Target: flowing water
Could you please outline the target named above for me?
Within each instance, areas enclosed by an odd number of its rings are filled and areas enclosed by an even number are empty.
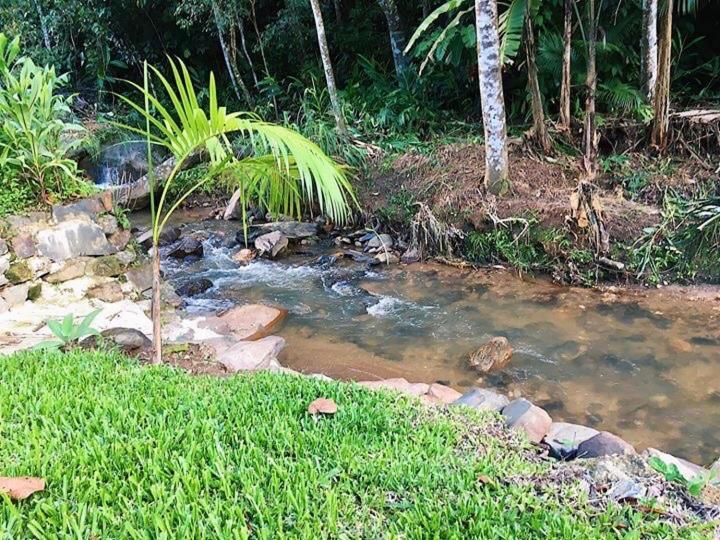
[[[617,433],[639,447],[654,446],[706,465],[720,454],[720,294],[713,290],[694,302],[680,293],[659,291],[605,292],[559,287],[543,281],[524,281],[504,271],[469,271],[431,264],[368,268],[344,259],[331,266],[316,263],[317,256],[334,251],[318,247],[277,261],[258,260],[244,267],[232,262],[228,239],[214,235],[206,244],[206,257],[189,265],[167,262],[167,277],[177,286],[190,277],[208,277],[215,286],[199,297],[188,300],[188,310],[195,312],[215,311],[238,303],[259,302],[286,307],[291,313],[277,333],[285,337],[289,345],[280,360],[286,366],[308,372],[321,372],[336,378],[363,380],[400,376],[412,381],[442,382],[463,391],[473,386],[493,386],[512,396],[525,396],[547,409],[554,419],[586,424]],[[493,336],[507,336],[515,351],[510,367],[502,373],[481,377],[464,364],[468,354]]]

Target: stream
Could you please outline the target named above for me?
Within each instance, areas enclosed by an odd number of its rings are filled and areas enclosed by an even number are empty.
[[[443,382],[463,392],[473,386],[495,387],[512,397],[525,396],[545,408],[555,420],[580,423],[619,434],[639,448],[653,446],[699,463],[708,464],[720,455],[720,313],[717,290],[709,290],[702,299],[692,300],[681,290],[598,291],[557,286],[542,280],[521,280],[509,271],[457,269],[436,264],[368,268],[343,258],[333,264],[320,264],[318,257],[338,251],[332,244],[307,247],[278,261],[257,260],[244,267],[234,262],[222,221],[189,224],[208,235],[204,258],[189,264],[165,261],[166,276],[176,287],[191,277],[208,277],[215,286],[197,297],[186,299],[188,312],[212,312],[241,303],[265,303],[284,307],[291,312],[278,332],[289,344],[280,357],[281,364],[300,371],[324,373],[334,378],[360,380],[403,376],[412,382]],[[482,377],[464,364],[468,355],[493,336],[506,336],[515,350],[510,366],[503,372]]]

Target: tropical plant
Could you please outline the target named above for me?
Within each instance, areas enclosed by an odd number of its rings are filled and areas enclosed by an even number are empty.
[[[4,192],[0,213],[17,210],[34,203],[46,203],[90,192],[90,186],[79,177],[76,163],[67,157],[69,152],[84,143],[86,132],[81,126],[69,122],[71,97],[65,97],[59,94],[59,90],[66,82],[66,77],[57,75],[54,68],[37,66],[31,58],[20,55],[20,38],[10,39],[0,32],[0,189]]]
[[[162,186],[157,186],[154,175],[150,173],[153,257],[153,280],[152,311],[155,353],[154,363],[162,362],[160,314],[160,257],[158,248],[160,235],[171,216],[189,196],[211,179],[221,176],[236,186],[245,224],[245,210],[247,202],[252,201],[275,213],[300,216],[303,201],[316,206],[336,222],[345,221],[350,209],[349,202],[354,199],[351,186],[344,171],[322,152],[319,147],[301,135],[285,127],[265,122],[254,114],[229,111],[218,103],[215,79],[211,72],[209,79],[207,108],[201,107],[188,70],[182,61],[169,61],[172,75],[167,79],[156,67],[144,65],[144,84],[128,83],[143,96],[143,103],[138,103],[124,96],[119,97],[145,119],[145,130],[125,125],[126,130],[141,134],[146,138],[151,171],[152,165],[151,145],[161,145],[174,156],[174,166]],[[208,174],[201,177],[170,205],[168,193],[187,160],[198,152],[206,152],[210,162]],[[243,140],[250,152],[243,157],[237,157],[230,139],[233,135]],[[158,82],[170,104],[167,108],[151,86],[151,75]],[[159,189],[159,201],[155,196],[155,189]]]
[[[96,317],[97,317],[102,310],[94,310],[83,318],[77,325],[72,314],[67,314],[61,321],[55,320],[49,320],[46,325],[57,339],[41,342],[35,347],[39,349],[62,350],[67,350],[77,345],[81,339],[90,336],[96,336],[100,333],[91,326]]]

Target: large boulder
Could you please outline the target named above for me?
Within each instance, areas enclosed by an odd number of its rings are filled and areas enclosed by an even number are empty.
[[[262,235],[255,239],[254,243],[255,247],[260,253],[262,255],[266,253],[272,258],[276,257],[280,252],[287,248],[289,242],[287,237],[279,231],[275,231],[270,233]]]
[[[259,304],[249,304],[232,308],[217,317],[210,317],[201,323],[202,327],[210,329],[220,334],[230,334],[239,340],[252,341],[260,339],[270,334],[287,315],[288,311],[282,308],[267,306]]]
[[[510,403],[507,397],[492,390],[486,389],[474,388],[454,401],[452,405],[463,405],[482,410],[500,411]]]
[[[392,390],[418,397],[427,394],[430,387],[430,385],[423,383],[411,383],[404,378],[391,378],[377,381],[364,381],[357,383],[360,385],[373,390]]]
[[[598,430],[588,427],[576,424],[561,422],[553,422],[544,440],[549,447],[551,456],[563,460],[573,459],[577,454],[577,449],[580,444],[598,434]]]
[[[507,366],[512,357],[513,350],[508,341],[505,337],[494,337],[469,356],[468,363],[474,369],[482,373],[486,373],[500,370]]]
[[[619,437],[609,432],[603,431],[580,444],[577,449],[577,458],[593,458],[612,455],[627,455],[636,453],[632,445],[631,445]]]
[[[277,360],[277,356],[285,346],[285,340],[277,336],[269,336],[256,341],[242,341],[238,342],[219,353],[217,360],[227,368],[230,372],[263,370],[264,369],[280,369],[281,367]]]
[[[97,224],[81,220],[71,220],[62,222],[55,226],[37,232],[38,251],[40,255],[48,257],[56,262],[60,262],[82,256],[98,256],[109,255],[117,252],[117,248],[108,242],[104,232]]]
[[[523,431],[531,442],[538,443],[545,437],[552,423],[552,419],[546,411],[523,398],[519,398],[509,403],[502,411],[507,426],[514,430]]]

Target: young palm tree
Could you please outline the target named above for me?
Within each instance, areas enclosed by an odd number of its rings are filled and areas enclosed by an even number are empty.
[[[318,146],[292,130],[263,121],[253,114],[238,112],[228,113],[225,107],[218,105],[214,74],[210,74],[208,91],[209,103],[207,108],[201,107],[186,66],[180,61],[169,61],[173,77],[167,78],[156,69],[145,64],[143,86],[129,82],[145,98],[142,105],[122,96],[118,96],[145,119],[145,129],[121,126],[146,138],[149,157],[151,144],[162,146],[174,156],[174,167],[162,186],[151,185],[152,242],[153,246],[153,284],[152,309],[154,348],[154,363],[162,362],[160,314],[160,270],[159,237],[174,211],[194,192],[211,179],[222,175],[225,181],[234,184],[240,191],[243,212],[248,200],[259,202],[271,212],[300,215],[302,201],[318,205],[321,210],[337,222],[342,222],[349,214],[349,201],[354,200],[349,182],[342,169],[326,156]],[[189,188],[172,204],[167,200],[168,192],[187,159],[199,152],[206,152],[210,161],[210,173]],[[249,157],[237,158],[229,139],[230,135],[241,137],[253,151]],[[171,105],[166,108],[150,86],[150,74],[154,75]],[[154,194],[156,188],[161,188],[157,202]]]

